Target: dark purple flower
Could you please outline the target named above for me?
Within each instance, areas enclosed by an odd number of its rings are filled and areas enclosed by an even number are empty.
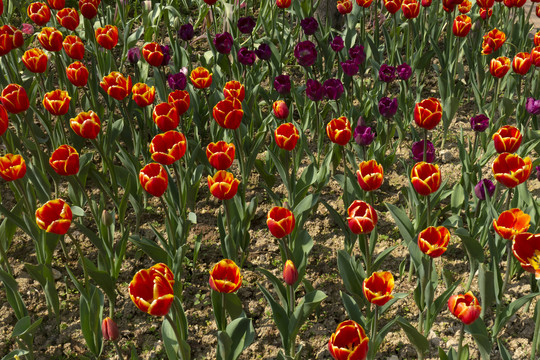
[[[540,113],[540,99],[536,100],[534,98],[530,97],[531,98],[527,98],[526,105],[526,110],[532,115],[539,115]]]
[[[405,81],[409,79],[410,78],[412,74],[412,70],[410,66],[408,64],[404,63],[398,66],[397,67],[397,73],[400,79],[405,80]]]
[[[342,50],[344,47],[344,43],[343,39],[339,36],[335,36],[337,37],[334,37],[330,44],[331,47],[334,52],[338,52]]]
[[[388,83],[393,81],[396,77],[396,71],[395,67],[387,65],[388,64],[382,64],[379,70],[379,80],[383,81]]]
[[[352,60],[348,60],[340,63],[344,73],[349,76],[353,76],[359,72],[359,66],[355,61],[353,58]]]
[[[391,99],[387,97],[382,97],[379,102],[378,107],[380,113],[383,117],[390,118],[396,114],[398,107],[398,102],[397,98]]]
[[[256,60],[256,56],[255,51],[250,50],[244,47],[242,47],[238,52],[238,59],[241,64],[248,66],[252,66]]]
[[[297,60],[298,64],[304,67],[308,67],[314,64],[317,59],[317,51],[314,44],[308,40],[297,44],[294,51],[294,55]]]
[[[323,85],[325,90],[325,94],[328,99],[332,100],[336,100],[340,98],[344,91],[344,88],[342,83],[339,79],[335,78],[331,78],[331,79],[326,80]]]
[[[474,116],[470,120],[470,124],[472,129],[477,132],[482,132],[486,130],[489,126],[489,119],[486,115],[482,114]]]
[[[169,63],[171,58],[170,51],[170,46],[166,45],[160,45],[163,55],[163,59],[161,65],[162,66],[167,66]]]
[[[413,143],[412,147],[412,151],[413,159],[417,162],[423,161],[424,144],[423,140]],[[433,145],[428,139],[427,143],[426,152],[426,162],[431,163],[434,161],[435,157],[435,150]]]
[[[242,17],[238,19],[237,25],[240,32],[244,34],[250,34],[253,30],[254,26],[255,28],[256,23],[253,17],[249,16],[247,17]]]
[[[474,188],[475,195],[477,196],[479,200],[485,200],[486,196],[485,189],[487,189],[489,197],[493,196],[495,190],[495,186],[491,180],[487,179],[482,179]]]
[[[271,57],[272,53],[271,49],[269,45],[265,43],[261,43],[256,51],[256,53],[257,57],[262,60],[269,60]]]
[[[319,81],[312,79],[308,79],[306,83],[306,93],[307,97],[313,101],[319,101],[324,97],[325,91],[324,87]]]
[[[132,64],[136,64],[140,59],[141,55],[140,50],[138,47],[133,47],[128,50],[127,57],[128,61]]]
[[[194,36],[194,32],[193,25],[189,23],[181,26],[178,32],[179,37],[183,40],[186,41],[190,41]]]
[[[355,140],[356,143],[361,146],[368,146],[372,143],[374,139],[376,134],[372,131],[371,127],[365,125],[362,117],[360,117],[358,121],[357,126],[355,127],[353,136]]]
[[[180,72],[179,73],[173,74],[169,74],[167,78],[168,83],[169,87],[173,90],[184,90],[187,84],[187,79],[184,73]]]
[[[231,50],[233,43],[233,39],[230,33],[226,32],[225,32],[221,34],[217,34],[213,41],[215,47],[217,51],[223,54],[229,54]]]
[[[365,50],[364,52],[364,47],[361,45],[356,45],[349,49],[349,56],[359,65],[360,65],[365,61],[366,57]]]
[[[538,166],[536,166],[536,170],[537,176],[538,181],[540,181],[540,165]]]
[[[300,24],[305,34],[309,36],[310,35],[314,34],[317,30],[319,25],[316,19],[312,17],[307,17],[309,18],[302,19]]]
[[[277,92],[281,94],[287,94],[290,92],[291,88],[291,83],[289,75],[280,75],[275,78],[274,83],[274,87]]]

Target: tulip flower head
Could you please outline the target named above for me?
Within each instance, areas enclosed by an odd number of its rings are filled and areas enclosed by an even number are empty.
[[[394,287],[394,277],[390,272],[386,271],[379,271],[373,273],[370,277],[364,280],[363,285],[363,291],[364,295],[369,302],[378,306],[384,306],[387,302],[393,298],[392,292]]]
[[[51,14],[49,7],[45,4],[40,2],[34,2],[27,6],[27,14],[30,19],[39,26],[43,26],[50,20]]]
[[[520,145],[522,141],[522,135],[520,131],[515,127],[509,125],[505,125],[498,130],[493,136],[493,138],[495,149],[499,154],[504,152],[511,153],[516,152]]]
[[[388,83],[393,81],[396,77],[396,68],[392,66],[386,64],[382,64],[379,70],[379,80]]]
[[[459,15],[459,16],[455,18],[453,25],[453,30],[452,28],[453,34],[457,37],[466,37],[470,30],[471,30],[472,24],[471,19],[469,16],[465,15]]]
[[[216,143],[211,143],[207,146],[206,151],[206,155],[209,162],[211,166],[218,170],[225,170],[229,168],[232,164],[234,160],[235,156],[235,147],[233,143],[227,143],[224,141],[219,141]]]
[[[449,311],[466,325],[472,324],[480,315],[481,311],[481,307],[476,297],[470,291],[464,294],[452,295],[448,301],[448,305]]]
[[[195,88],[202,89],[209,87],[212,83],[212,75],[206,68],[202,67],[196,67],[191,73],[190,78]]]
[[[261,60],[268,60],[270,59],[272,55],[272,51],[269,45],[265,43],[263,43],[258,46],[257,50],[255,50],[257,57]]]
[[[244,34],[251,34],[256,24],[256,23],[255,19],[251,16],[246,16],[248,17],[242,17],[238,19],[237,26],[239,31]]]
[[[78,114],[75,118],[70,119],[70,126],[73,131],[79,136],[88,139],[95,139],[99,133],[101,127],[101,123],[99,118],[97,114],[91,110],[87,112],[82,112]]]
[[[288,151],[292,151],[295,147],[299,138],[299,133],[296,127],[291,123],[286,123],[279,126],[274,132],[276,144],[280,148]]]
[[[458,9],[461,14],[467,14],[471,9],[472,5],[471,1],[467,0],[464,0],[460,5],[459,3]]]
[[[314,17],[308,17],[301,20],[300,25],[302,28],[306,36],[313,35],[317,30],[319,26],[318,22],[317,21]]]
[[[393,117],[396,113],[398,109],[398,99],[396,98],[391,99],[387,97],[382,97],[384,98],[381,98],[378,105],[379,113],[384,117],[388,119]]]
[[[230,97],[219,102],[214,106],[213,111],[213,116],[215,121],[223,128],[235,130],[240,126],[244,113],[241,102],[236,98]]]
[[[189,108],[190,104],[190,97],[188,92],[184,90],[176,90],[169,94],[168,99],[168,103],[174,106],[175,106],[176,109],[179,116],[183,115]]]
[[[55,116],[59,116],[64,115],[68,112],[71,98],[66,91],[61,90],[57,89],[57,90],[52,91],[45,94],[42,102],[45,109],[50,113]]]
[[[497,220],[493,220],[493,226],[497,234],[498,234],[503,238],[507,240],[513,240],[514,237],[519,234],[525,232],[529,229],[531,217],[527,214],[517,208],[512,209],[502,212],[499,216]]]
[[[493,173],[496,180],[503,185],[509,188],[513,188],[525,182],[529,177],[532,171],[532,163],[529,157],[523,159],[516,154],[502,153],[495,160],[492,166]]]
[[[513,57],[512,66],[513,70],[516,74],[523,75],[521,76],[526,75],[530,68],[532,64],[532,61],[530,53],[525,52],[521,52],[517,54],[516,54],[514,58]]]
[[[100,83],[100,85],[105,92],[110,96],[119,101],[123,100],[127,96],[128,96],[132,88],[132,81],[130,76],[127,77],[127,80],[120,72],[113,71],[108,75],[104,77]]]
[[[412,69],[411,68],[408,64],[404,63],[398,66],[397,66],[396,70],[399,78],[402,80],[406,81],[407,80],[411,77],[412,73]]]
[[[79,0],[79,9],[81,13],[85,18],[90,19],[94,18],[97,14],[99,5],[100,5],[101,0]]]
[[[495,186],[491,180],[487,179],[483,179],[475,186],[474,190],[475,194],[479,200],[485,200],[487,196],[492,197],[494,193],[495,189]],[[486,192],[487,189],[487,194]]]
[[[239,101],[243,101],[245,97],[245,87],[240,82],[236,81],[230,81],[225,84],[223,91],[225,98],[229,97],[233,97],[238,99]]]
[[[55,10],[60,10],[64,8],[65,6],[65,0],[47,0],[47,2],[50,7],[51,8]]]
[[[384,172],[382,165],[378,164],[375,160],[370,160],[368,161],[364,161],[359,164],[359,169],[356,173],[358,182],[361,188],[365,191],[372,191],[378,189],[382,185]]]
[[[158,134],[151,141],[149,149],[153,160],[163,165],[170,165],[179,160],[183,157],[186,151],[187,145],[185,136],[181,133],[173,130],[171,130],[164,133]]]
[[[74,86],[78,87],[82,87],[86,86],[89,76],[89,72],[86,66],[79,61],[75,61],[75,62],[69,65],[66,69],[66,75],[68,79]]]
[[[335,36],[332,40],[330,44],[331,47],[333,51],[337,53],[337,52],[341,51],[344,47],[344,42],[342,37],[340,36]]]
[[[439,189],[441,182],[441,174],[438,165],[436,165],[421,161],[415,164],[411,172],[411,181],[414,188],[419,194],[423,196],[427,196],[433,193]]]
[[[216,36],[213,41],[215,47],[218,52],[224,54],[229,54],[231,51],[233,43],[233,39],[231,34],[227,32],[225,32],[220,34],[216,34]]]
[[[415,162],[419,162],[423,161],[424,157],[424,139],[413,143],[411,150],[413,159]],[[427,139],[426,150],[426,163],[433,163],[435,159],[435,149],[433,143]]]
[[[306,40],[297,44],[294,50],[294,55],[297,60],[298,64],[304,67],[308,67],[313,65],[317,59],[317,51],[314,43],[308,40]]]
[[[351,131],[351,126],[348,120],[345,116],[343,116],[332,120],[327,124],[326,131],[329,138],[332,142],[342,146],[346,145],[350,140],[352,134]]]
[[[220,170],[213,176],[208,176],[208,186],[212,195],[221,200],[227,200],[231,199],[236,195],[240,181],[234,177],[234,175],[224,170]]]
[[[401,7],[403,14],[406,19],[413,19],[419,16],[420,4],[418,1],[414,0],[403,0]]]
[[[158,127],[163,132],[176,129],[179,124],[179,116],[175,107],[168,103],[160,103],[154,107],[152,114],[153,120]]]
[[[167,315],[174,300],[174,289],[173,291],[174,278],[170,269],[164,264],[157,264],[150,268],[141,270],[136,273],[129,285],[129,293],[131,299],[140,310],[154,316],[163,316]]]
[[[365,8],[369,8],[369,7],[373,1],[374,0],[356,0],[357,5],[362,7]]]
[[[237,266],[235,262],[229,259],[224,259],[214,265],[214,266],[210,272],[209,284],[212,289],[220,293],[232,293],[237,291],[240,287],[242,283],[242,278],[239,267]]]
[[[241,47],[243,48],[240,48],[237,55],[238,61],[242,64],[246,66],[252,66],[254,63],[256,59],[256,55],[255,51],[250,50],[246,47]]]
[[[17,114],[27,110],[30,106],[29,101],[27,94],[25,90],[21,85],[15,84],[10,84],[2,90],[0,99],[3,105],[7,111],[13,114]]]
[[[535,274],[536,280],[540,279],[540,264],[539,260],[540,256],[540,234],[532,234],[524,232],[515,236],[512,246],[513,253],[520,263],[520,264],[525,271]]]
[[[369,339],[364,330],[359,324],[352,320],[346,320],[338,325],[336,330],[329,339],[328,348],[331,355],[335,360],[363,360],[367,357]]]
[[[282,238],[290,234],[294,230],[295,224],[295,218],[293,213],[289,209],[282,207],[275,206],[268,212],[267,219],[267,225],[269,229],[273,236],[277,238]]]
[[[431,226],[420,232],[418,239],[418,246],[421,251],[427,255],[433,258],[439,257],[446,251],[450,238],[450,233],[446,228],[442,226],[436,227]]]
[[[443,111],[441,103],[437,99],[433,98],[428,98],[416,104],[414,111],[414,119],[417,125],[422,128],[427,130],[431,130],[441,121],[442,117],[442,111]]]
[[[488,9],[482,8],[479,9],[479,14],[482,19],[484,20],[488,19],[492,16],[493,12],[493,9],[491,8]]]
[[[37,209],[35,214],[36,218],[36,222],[39,228],[44,230],[49,233],[55,233],[53,234],[63,235],[67,233],[71,224],[73,215],[71,209],[67,203],[60,199],[56,199],[47,202],[41,207]]]
[[[156,67],[161,66],[162,62],[163,62],[164,56],[161,46],[154,42],[143,45],[142,54],[144,59],[152,66]]]
[[[62,176],[68,176],[77,174],[79,171],[79,155],[76,150],[72,147],[68,145],[60,145],[52,154],[49,160],[50,165],[56,173]]]
[[[491,59],[490,66],[490,71],[491,75],[497,78],[501,78],[504,77],[509,70],[510,68],[510,59],[506,57],[502,56],[497,58]]]
[[[9,124],[9,120],[8,113],[4,106],[0,104],[0,137],[4,135],[8,128]]]
[[[140,53],[140,49],[137,47],[133,47],[128,50],[127,57],[128,61],[132,64],[136,64],[140,59],[141,55]]]
[[[25,66],[30,72],[35,73],[44,73],[47,69],[48,56],[39,48],[28,49],[22,56],[22,61]]]
[[[402,0],[384,0],[384,5],[387,10],[390,14],[394,14],[398,12],[401,8],[402,4]]]
[[[344,15],[352,12],[352,6],[353,8],[352,0],[337,0],[337,9],[339,12],[339,13]]]
[[[292,286],[298,281],[298,277],[299,275],[297,269],[292,260],[287,260],[283,269],[283,278],[286,284],[290,286]]]
[[[23,178],[25,176],[27,169],[25,161],[21,155],[8,153],[4,156],[0,157],[0,177],[6,181],[12,181]]]
[[[167,189],[168,183],[168,174],[164,167],[160,164],[156,163],[150,163],[145,166],[140,170],[139,175],[139,180],[144,190],[150,194],[157,197],[161,197]]]
[[[486,115],[482,114],[480,114],[471,118],[470,121],[471,128],[476,132],[482,132],[486,130],[489,126],[489,119]]]
[[[319,101],[323,98],[325,94],[325,90],[323,85],[318,81],[313,79],[308,79],[306,83],[306,95],[310,100],[315,101]]]
[[[132,98],[139,107],[145,107],[150,105],[154,103],[155,97],[155,86],[150,87],[144,83],[136,83],[132,89]]]
[[[274,81],[274,89],[279,93],[283,95],[287,94],[290,92],[291,88],[291,83],[289,75],[277,75]]]
[[[529,114],[534,115],[540,115],[540,99],[537,100],[531,97],[528,97],[526,103],[526,109]]]
[[[83,42],[78,36],[74,35],[69,35],[65,37],[62,43],[64,50],[69,57],[76,60],[83,60],[85,52],[85,48]]]
[[[291,0],[276,0],[276,5],[278,8],[285,9],[290,7],[291,5]]]
[[[64,8],[57,12],[56,17],[57,21],[65,28],[69,30],[74,31],[80,25],[79,15],[76,9],[72,8]]]
[[[329,100],[337,100],[341,97],[344,92],[344,89],[343,84],[340,79],[334,78],[330,78],[332,79],[327,79],[323,84],[325,95]]]
[[[273,113],[276,118],[283,120],[287,119],[289,115],[289,110],[287,104],[282,100],[278,100],[273,103]]]
[[[110,317],[106,317],[102,322],[102,334],[104,339],[108,341],[117,341],[119,337],[119,330],[117,325]]]
[[[169,74],[167,77],[167,82],[169,86],[172,90],[184,90],[186,87],[187,83],[187,79],[185,74],[181,72],[173,74]]]
[[[496,51],[505,43],[506,39],[506,34],[503,32],[495,28],[483,37],[482,50],[482,55],[488,55]]]
[[[358,234],[366,234],[371,232],[375,227],[377,223],[378,219],[377,213],[373,207],[369,204],[364,201],[359,200],[355,200],[348,208],[348,217],[347,219],[349,227],[353,233]]]
[[[183,25],[182,25],[178,31],[178,34],[181,39],[185,41],[190,41],[194,36],[194,29],[192,24],[188,23]]]

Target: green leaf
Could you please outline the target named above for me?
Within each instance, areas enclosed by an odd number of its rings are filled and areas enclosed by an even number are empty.
[[[454,212],[458,212],[465,204],[465,194],[463,186],[462,187],[459,183],[458,185],[454,187],[451,198],[451,207]]]
[[[359,324],[364,328],[366,328],[366,320],[361,311],[361,306],[357,303],[355,299],[349,295],[345,293],[340,291],[341,298],[349,318]]]
[[[480,318],[468,326],[467,324],[465,327],[466,332],[470,333],[474,339],[480,352],[482,360],[489,360],[492,347],[492,345],[487,329],[483,320]]]
[[[266,276],[267,279],[273,284],[282,305],[285,307],[287,303],[287,289],[283,284],[282,280],[279,279],[269,271],[267,269],[261,268],[257,268],[256,271],[261,273]]]
[[[429,350],[429,343],[426,337],[421,334],[406,320],[399,315],[396,320],[398,324],[401,327],[412,344],[419,352],[424,353]]]
[[[83,209],[77,206],[71,206],[71,209],[74,216],[83,217],[85,216],[85,213]]]
[[[230,348],[230,355],[226,360],[236,360],[240,355],[247,347],[253,343],[255,336],[255,331],[253,327],[252,320],[245,317],[241,317],[234,320],[227,325],[226,332],[229,336],[231,341]]]
[[[26,350],[22,350],[18,349],[12,351],[3,357],[2,360],[12,360],[16,359],[16,356],[20,358],[21,357],[26,355],[30,353]]]
[[[278,328],[282,342],[283,348],[288,349],[289,347],[290,332],[289,329],[289,317],[287,316],[287,312],[281,305],[277,303],[267,289],[262,286],[263,285],[257,284],[272,309],[272,316],[276,325]]]
[[[299,303],[296,307],[294,312],[290,320],[288,328],[289,330],[289,339],[293,342],[301,327],[305,322],[309,316],[320,304],[327,296],[324,292],[317,290],[307,294],[301,299]]]
[[[103,309],[103,293],[98,288],[91,284],[88,284],[88,297],[80,296],[80,313],[81,321],[80,319],[81,329],[86,343],[91,352],[96,356],[100,356],[103,346],[101,328]]]
[[[25,335],[28,334],[32,334],[34,330],[36,330],[40,325],[43,319],[44,318],[39,318],[36,322],[32,323],[30,316],[25,316],[18,321],[15,326],[12,333],[12,336],[16,337],[20,337]]]
[[[28,315],[28,312],[26,308],[25,304],[18,290],[18,284],[11,275],[4,271],[0,269],[0,279],[3,283],[6,291],[6,295],[8,302],[14,310],[17,319],[20,319]]]
[[[512,360],[513,358],[513,357],[509,350],[505,347],[501,338],[497,338],[497,345],[502,359],[505,360]]]
[[[504,308],[502,312],[498,315],[494,326],[493,327],[493,332],[492,337],[495,338],[504,327],[506,323],[519,309],[531,300],[540,294],[540,292],[535,292],[537,293],[532,293],[524,296],[518,299],[513,301],[508,307]]]
[[[142,250],[155,261],[159,263],[159,262],[168,263],[168,257],[167,252],[154,242],[143,237],[141,237],[134,235],[136,236],[130,236],[129,239],[132,243]]]
[[[109,273],[100,270],[96,267],[92,261],[83,256],[82,260],[88,272],[90,277],[95,281],[98,286],[100,286],[107,296],[110,301],[114,301],[116,298],[116,288],[114,280]]]
[[[357,264],[355,258],[351,256],[344,250],[338,250],[338,269],[341,276],[344,284],[347,290],[353,294],[362,298],[363,294],[363,280],[365,279],[366,275],[362,267]]]

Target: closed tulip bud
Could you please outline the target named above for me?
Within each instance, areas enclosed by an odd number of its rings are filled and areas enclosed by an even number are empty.
[[[287,104],[282,100],[278,100],[273,103],[273,113],[276,118],[283,120],[287,119],[289,115],[289,110]]]
[[[79,19],[79,15],[76,9],[70,8],[65,8],[57,12],[56,17],[59,23],[65,28],[69,30],[73,31],[78,27],[80,22]]]
[[[97,43],[101,46],[106,49],[111,50],[117,45],[118,41],[118,27],[111,25],[107,25],[104,27],[100,27],[95,30],[95,35]]]
[[[348,217],[347,219],[349,227],[353,233],[358,234],[366,234],[371,232],[375,227],[378,221],[378,217],[376,212],[374,208],[369,204],[363,201],[359,200],[355,200],[348,208]]]
[[[390,272],[386,271],[379,271],[373,273],[370,277],[364,280],[363,285],[363,291],[364,295],[369,302],[377,306],[382,306],[384,305],[393,298],[392,292],[394,287],[394,277]]]
[[[394,14],[398,12],[401,7],[402,3],[402,0],[384,0],[384,5],[387,10],[390,14]]]
[[[222,293],[232,293],[237,291],[240,287],[242,283],[242,278],[239,267],[235,263],[235,262],[229,259],[222,259],[219,263],[215,264],[210,273],[209,284],[212,289],[217,292]]]
[[[291,123],[286,123],[279,126],[274,132],[276,144],[280,148],[288,151],[292,151],[295,147],[299,138],[299,133],[296,127]]]
[[[506,40],[506,34],[503,32],[495,28],[483,37],[482,50],[482,55],[488,55],[496,51],[503,45]]]
[[[331,141],[339,145],[343,146],[347,144],[350,140],[352,135],[351,126],[348,120],[345,116],[344,116],[334,119],[327,124],[326,131],[328,136]]]
[[[0,137],[4,135],[8,128],[9,124],[9,120],[8,113],[4,106],[0,104]]]
[[[49,164],[58,175],[65,176],[76,175],[79,171],[79,155],[76,150],[72,147],[68,145],[60,145],[52,154],[49,160]]]
[[[103,210],[101,218],[101,222],[107,227],[110,227],[114,222],[114,218],[110,212],[106,210]]]
[[[493,220],[493,226],[496,233],[500,235],[504,239],[509,240],[513,240],[515,236],[521,233],[525,232],[529,229],[531,217],[527,214],[517,208],[513,208],[505,211],[500,214],[497,220]]]
[[[421,2],[423,7],[427,7],[431,6],[432,2],[432,0],[422,0],[422,2]]]
[[[347,14],[351,13],[353,4],[351,0],[337,0],[337,10],[342,14]]]
[[[441,121],[442,117],[442,111],[443,111],[441,103],[437,99],[433,98],[428,98],[416,104],[414,111],[414,120],[418,126],[427,130],[431,130]]]
[[[119,337],[119,330],[117,324],[109,317],[107,317],[103,320],[102,325],[102,334],[104,339],[108,341],[117,341]]]
[[[524,270],[535,275],[536,280],[540,279],[540,264],[538,261],[538,253],[540,253],[540,234],[532,234],[524,232],[515,236],[512,246],[513,253],[516,259],[517,259]]]
[[[427,255],[433,258],[440,257],[447,249],[450,238],[450,233],[446,228],[442,226],[436,227],[431,226],[426,229],[420,232],[418,239],[418,246],[421,251]]]
[[[466,15],[460,15],[454,20],[453,27],[453,34],[458,37],[466,37],[472,27],[471,18]]]
[[[521,52],[517,54],[516,54],[514,58],[513,57],[512,67],[514,72],[520,75],[525,75],[529,70],[532,64],[532,62],[530,54],[526,52]]]
[[[412,19],[418,17],[420,8],[420,5],[418,1],[414,0],[403,0],[401,7],[402,10],[405,18],[408,19]]]
[[[235,156],[235,147],[233,143],[227,143],[224,141],[219,141],[216,143],[211,143],[207,146],[206,151],[206,155],[209,162],[211,166],[218,170],[225,170],[229,168],[232,164]]]
[[[154,42],[152,42],[145,45],[144,46],[142,50],[142,54],[144,59],[151,65],[156,67],[161,66],[162,62],[163,62],[164,56],[162,49],[160,45]]]
[[[212,195],[221,200],[227,200],[231,199],[236,195],[240,181],[234,177],[234,175],[224,170],[219,170],[213,177],[208,175],[208,184],[210,191]]]
[[[348,320],[339,324],[335,332],[330,337],[328,345],[328,349],[334,360],[362,360],[366,359],[368,348],[369,340],[363,328],[359,324],[352,320]]]
[[[172,130],[171,130],[164,133],[156,135],[151,141],[149,149],[153,160],[163,165],[170,165],[179,160],[184,156],[187,146],[186,138],[182,133]]]
[[[276,4],[278,8],[280,8],[285,9],[290,7],[291,5],[291,0],[276,0]]]
[[[466,325],[472,324],[481,314],[481,307],[476,297],[470,291],[465,294],[452,295],[448,301],[448,305],[449,311]]]
[[[70,126],[73,131],[79,136],[88,139],[95,139],[99,133],[101,127],[101,123],[99,118],[97,114],[91,110],[87,112],[82,112],[78,114],[75,118],[70,119]]]
[[[240,82],[236,81],[230,81],[225,84],[223,91],[225,98],[229,97],[233,97],[238,99],[239,101],[243,101],[245,97],[245,87]]]
[[[439,169],[438,165],[431,164],[426,162],[417,162],[414,166],[411,172],[411,181],[414,188],[419,194],[423,196],[427,196],[433,193],[439,189],[441,182],[441,173]]]
[[[140,49],[137,47],[133,47],[128,50],[127,57],[128,61],[132,64],[136,64],[140,59]]]
[[[225,33],[216,34],[215,39],[214,37],[213,43],[217,51],[222,54],[229,54],[231,51],[233,44],[233,40],[232,35],[228,32],[223,32]]]
[[[361,188],[365,191],[373,191],[377,189],[382,185],[383,181],[384,171],[382,165],[378,164],[375,160],[371,160],[367,161],[364,161],[359,164],[359,169],[356,173],[358,182]]]
[[[495,160],[492,166],[493,173],[496,180],[503,185],[509,188],[513,188],[525,182],[529,177],[532,171],[532,163],[529,157],[523,159],[516,154],[502,153]]]
[[[150,105],[154,102],[155,98],[155,86],[150,87],[144,83],[138,83],[133,86],[132,91],[132,98],[139,107],[145,107]]]
[[[73,215],[70,206],[61,199],[48,201],[41,207],[37,209],[35,214],[36,218],[36,222],[39,228],[44,230],[49,233],[55,233],[53,234],[63,235],[67,233],[71,224]]]
[[[191,72],[190,78],[195,88],[202,89],[209,87],[212,83],[212,74],[206,69],[202,67],[198,67]]]
[[[277,238],[282,238],[292,233],[294,229],[295,225],[295,218],[293,213],[289,209],[282,207],[275,206],[268,212],[267,219],[267,225],[272,235]]]
[[[502,78],[509,71],[510,67],[510,59],[506,57],[502,56],[497,58],[491,59],[490,66],[490,71],[491,75],[497,78]]]
[[[35,73],[44,73],[47,69],[48,58],[46,54],[42,50],[37,48],[27,50],[22,57],[22,61],[25,66],[30,72]]]
[[[61,32],[54,28],[50,27],[44,27],[41,31],[37,36],[40,43],[46,50],[54,52],[60,51],[62,48],[63,40],[63,36]]]
[[[297,282],[298,278],[299,275],[296,267],[292,261],[293,260],[287,260],[283,269],[283,278],[286,284],[290,286],[292,286]]]
[[[294,55],[299,65],[306,67],[312,66],[316,62],[317,58],[317,51],[314,43],[308,40],[297,43],[294,50]]]
[[[520,145],[522,141],[522,135],[518,129],[514,127],[509,125],[505,125],[498,130],[493,136],[493,138],[495,149],[498,153],[512,153],[516,152]]]
[[[174,289],[173,291],[174,279],[172,282],[166,274],[172,274],[171,270],[164,264],[157,264],[150,268],[141,270],[136,273],[129,285],[129,290],[130,298],[139,309],[144,312],[154,316],[164,316],[168,314],[174,300]]]
[[[144,190],[150,194],[157,197],[161,197],[166,190],[168,185],[168,176],[167,172],[163,166],[157,163],[150,163],[145,166],[140,170],[139,175],[139,180]]]
[[[240,126],[244,112],[243,111],[241,102],[236,98],[231,97],[221,101],[216,104],[213,109],[213,117],[216,122],[223,128],[235,130]]]
[[[479,200],[485,200],[487,196],[488,197],[492,197],[494,193],[495,189],[495,186],[491,180],[487,179],[483,179],[475,186],[474,190],[475,194]],[[487,189],[487,194],[486,192]]]
[[[189,108],[190,104],[190,96],[188,92],[183,90],[178,90],[174,91],[168,95],[168,103],[174,106],[175,106],[176,109],[179,116],[183,115]]]
[[[26,93],[25,89],[21,86],[17,84],[9,84],[2,92],[0,100],[7,111],[13,114],[17,114],[27,110],[29,107],[29,100]]]
[[[22,156],[17,154],[16,155],[8,153],[4,156],[0,157],[0,176],[6,181],[12,181],[23,178],[25,176],[27,169],[25,161]]]
[[[90,19],[94,18],[97,14],[99,5],[101,1],[102,0],[79,0],[79,9],[81,13],[85,18]]]
[[[51,13],[49,8],[46,4],[39,2],[32,2],[27,8],[27,14],[30,19],[39,26],[45,25],[50,19]]]
[[[168,103],[160,103],[154,107],[152,115],[154,122],[162,132],[166,131],[173,130],[178,127],[179,123],[179,117],[175,107]]]
[[[64,50],[69,57],[76,60],[83,60],[85,52],[85,48],[83,43],[81,39],[75,35],[68,35],[63,41],[62,45],[63,45]]]
[[[540,46],[537,46],[531,50],[530,56],[532,64],[533,65],[536,67],[540,67]]]
[[[420,140],[422,141],[414,142],[411,148],[412,155],[414,162],[419,162],[424,161],[424,140]],[[427,139],[426,150],[426,154],[425,161],[428,163],[433,163],[435,159],[435,149],[433,143]]]
[[[130,76],[127,77],[127,80],[120,72],[113,71],[108,75],[104,77],[100,83],[100,85],[105,92],[110,96],[117,100],[121,101],[127,96],[128,96],[132,88],[132,81]]]

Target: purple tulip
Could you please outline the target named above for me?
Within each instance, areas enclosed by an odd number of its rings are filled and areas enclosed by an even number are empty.
[[[379,70],[379,80],[380,80],[387,83],[392,82],[396,77],[396,71],[395,67],[387,65],[388,64],[382,64]]]
[[[493,196],[495,190],[495,186],[491,180],[487,179],[482,179],[474,188],[475,195],[477,196],[479,200],[486,200],[486,195],[485,190],[486,188],[489,196],[489,197]]]
[[[233,39],[230,33],[226,32],[225,32],[221,34],[217,34],[213,41],[214,45],[215,46],[217,51],[223,54],[229,54],[232,48],[233,43]]]
[[[133,47],[128,50],[127,57],[128,61],[132,64],[136,64],[140,59],[141,55],[140,50],[138,47]]]
[[[308,67],[314,64],[317,59],[317,51],[314,44],[308,40],[297,44],[294,51],[294,55],[297,60],[298,64],[304,67]]]
[[[482,114],[480,114],[475,116],[470,119],[470,124],[472,129],[477,132],[484,132],[489,126],[489,119],[486,115]]]
[[[527,98],[526,105],[526,110],[532,115],[539,115],[540,113],[540,99],[537,100],[531,97],[529,98]]]
[[[397,98],[391,99],[387,97],[382,97],[379,102],[378,107],[380,114],[384,117],[389,118],[393,117],[396,113],[398,108],[398,102]]]
[[[331,79],[326,80],[323,85],[325,90],[325,94],[328,99],[332,100],[336,100],[340,98],[344,91],[344,88],[342,83],[339,79],[335,78],[331,78]]]
[[[331,47],[334,52],[338,52],[342,50],[344,47],[344,43],[343,39],[339,36],[335,36],[337,37],[334,37],[330,44]]]
[[[253,17],[249,16],[247,17],[242,17],[238,19],[237,25],[240,32],[244,34],[250,34],[253,30],[256,24],[256,23]]]
[[[290,92],[291,88],[291,83],[289,75],[280,75],[275,78],[274,83],[274,87],[277,92],[281,94],[287,94]]]
[[[255,51],[258,58],[262,60],[268,60],[271,58],[272,54],[272,53],[271,49],[269,45],[265,43],[261,43],[263,44],[260,44],[257,50]]]
[[[314,34],[317,30],[319,25],[316,19],[312,17],[309,17],[302,20],[301,20],[300,24],[304,32],[307,36]]]
[[[359,65],[354,61],[356,60],[348,60],[344,62],[342,62],[340,63],[344,73],[349,76],[353,76],[359,72]]]
[[[183,40],[186,41],[190,41],[194,36],[194,32],[193,25],[189,23],[181,26],[178,32],[179,37]]]
[[[358,64],[356,65],[360,65],[365,61],[366,57],[366,56],[363,45],[356,45],[349,49],[349,56]]]
[[[413,159],[417,162],[423,161],[424,144],[423,140],[413,143],[412,147],[412,151]],[[434,161],[435,157],[435,150],[433,145],[428,139],[427,143],[426,152],[426,162],[431,163]]]
[[[372,143],[374,139],[376,134],[372,131],[371,127],[365,125],[362,117],[360,117],[358,121],[357,126],[355,127],[353,136],[355,140],[356,143],[361,146],[368,146]]]
[[[397,73],[400,79],[405,80],[405,81],[409,79],[410,78],[412,74],[412,70],[410,66],[408,64],[404,63],[398,66],[397,67]]]
[[[256,60],[256,56],[255,51],[250,50],[245,47],[242,47],[238,52],[238,59],[241,64],[248,66],[252,66]]]
[[[170,51],[170,46],[166,45],[160,45],[163,55],[163,59],[161,65],[162,66],[167,66],[169,63],[171,58]]]
[[[169,74],[167,78],[168,83],[169,87],[173,90],[184,90],[186,87],[187,83],[187,79],[184,73],[180,72],[179,73],[173,74]]]
[[[306,93],[307,97],[313,101],[319,101],[324,97],[325,91],[324,87],[319,81],[312,79],[308,79],[306,83]]]

